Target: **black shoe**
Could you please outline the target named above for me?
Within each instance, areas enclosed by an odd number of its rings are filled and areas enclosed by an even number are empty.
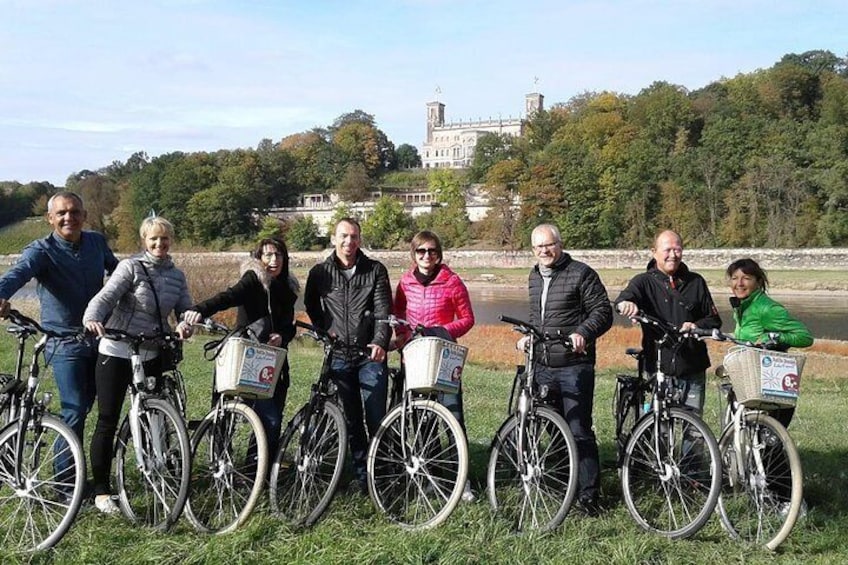
[[[601,507],[597,498],[589,497],[580,497],[577,502],[577,508],[584,516],[593,517],[597,517],[603,512],[603,508]]]

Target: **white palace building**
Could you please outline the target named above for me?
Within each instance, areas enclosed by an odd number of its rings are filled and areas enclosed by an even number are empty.
[[[518,137],[522,135],[528,118],[538,111],[543,109],[544,96],[538,92],[525,95],[525,117],[471,121],[445,122],[445,105],[437,101],[427,103],[427,112],[426,139],[421,148],[420,154],[423,168],[465,168],[471,165],[477,141],[486,133],[500,134]]]
[[[494,119],[445,123],[445,104],[435,101],[427,104],[426,140],[420,151],[423,168],[465,168],[471,165],[476,144],[480,137],[487,133],[494,133],[518,137],[523,134],[527,118]],[[416,189],[384,187],[380,190],[372,191],[367,199],[361,202],[346,203],[353,213],[364,219],[373,211],[376,201],[384,195],[389,195],[403,202],[406,213],[413,217],[432,211],[440,205],[427,189]],[[328,225],[341,201],[336,194],[325,194],[303,194],[299,206],[293,207],[275,208],[268,211],[270,215],[289,222],[300,217],[311,216],[323,236],[331,229]],[[472,185],[466,192],[466,211],[470,221],[475,222],[483,219],[489,209],[488,197],[480,185]],[[525,115],[528,119],[536,112],[543,109],[543,94],[532,93],[525,96]]]

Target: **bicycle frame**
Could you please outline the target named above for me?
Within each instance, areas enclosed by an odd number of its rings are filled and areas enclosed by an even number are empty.
[[[65,335],[47,330],[32,320],[12,309],[9,316],[15,326],[7,330],[17,335],[18,346],[15,377],[10,393],[9,414],[6,427],[20,421],[15,448],[16,452],[14,474],[15,488],[24,488],[26,479],[21,476],[21,464],[24,448],[26,430],[32,420],[38,421],[53,397],[51,393],[45,393],[41,400],[35,399],[40,379],[40,366],[37,360],[45,348],[48,338],[77,337],[78,334]],[[33,347],[32,356],[25,388],[22,380],[24,364],[25,342],[38,333],[42,334]]]

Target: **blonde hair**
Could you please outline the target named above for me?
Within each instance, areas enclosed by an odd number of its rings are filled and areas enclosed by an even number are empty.
[[[173,239],[175,231],[173,225],[166,219],[160,216],[146,217],[140,225],[139,233],[142,240],[146,239],[147,234],[155,230],[164,232],[169,238]]]

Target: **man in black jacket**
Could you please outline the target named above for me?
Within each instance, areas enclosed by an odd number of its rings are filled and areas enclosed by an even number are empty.
[[[612,327],[612,310],[606,290],[596,272],[586,264],[574,260],[563,251],[561,237],[557,226],[544,224],[533,229],[531,241],[538,263],[529,274],[530,322],[541,329],[542,333],[568,335],[573,345],[573,351],[569,352],[560,344],[537,344],[535,380],[539,385],[547,385],[557,403],[555,407],[564,417],[576,440],[578,449],[578,503],[587,514],[596,515],[599,511],[598,503],[600,480],[598,448],[592,421],[595,379],[595,341]],[[518,348],[523,349],[524,345],[520,340]]]
[[[304,304],[312,324],[328,332],[334,333],[347,348],[334,354],[332,369],[346,417],[355,476],[361,492],[367,492],[366,473],[366,455],[369,435],[374,435],[385,413],[387,389],[386,352],[392,331],[387,324],[376,324],[375,319],[384,319],[390,314],[391,292],[388,273],[384,265],[367,257],[360,249],[361,226],[355,219],[345,218],[337,223],[332,237],[335,250],[325,261],[314,266],[309,272],[304,295]],[[368,434],[363,425],[363,405]]]
[[[712,329],[721,327],[721,320],[704,278],[692,271],[682,262],[683,246],[681,237],[674,231],[666,230],[659,234],[652,249],[653,259],[649,262],[647,271],[634,277],[616,299],[616,308],[624,316],[633,316],[640,310],[646,314],[658,318],[676,326],[682,334],[696,327]],[[710,365],[706,344],[697,340],[685,340],[674,355],[665,355],[662,367],[665,374],[677,377],[677,384],[685,398],[685,404],[702,414],[705,397],[706,370]],[[643,326],[642,348],[645,354],[646,368],[651,373],[656,372],[656,330]]]

